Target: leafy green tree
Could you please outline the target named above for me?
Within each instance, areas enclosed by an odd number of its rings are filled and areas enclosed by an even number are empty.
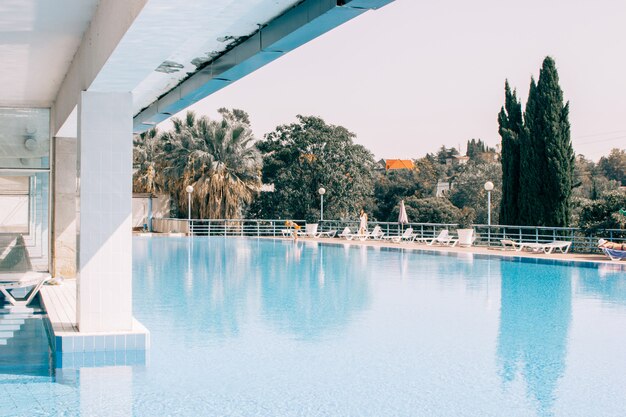
[[[580,215],[579,226],[590,231],[598,229],[615,228],[623,228],[626,223],[626,216],[620,213],[620,209],[626,208],[626,192],[618,190],[614,190],[606,193],[599,199],[594,201],[589,200],[583,204]]]
[[[133,192],[140,193],[155,193],[162,192],[164,187],[161,171],[158,165],[162,151],[158,131],[155,127],[134,137],[133,144],[133,165],[134,169],[133,178]]]
[[[566,226],[570,223],[571,211],[570,201],[573,185],[574,155],[571,143],[568,117],[569,111],[569,103],[563,104],[563,94],[559,84],[555,61],[550,57],[546,57],[543,62],[538,83],[532,80],[524,118],[525,124],[520,143],[520,185],[519,204],[522,224],[550,226]]]
[[[472,139],[467,142],[467,150],[466,154],[471,160],[480,161],[484,161],[485,159],[484,155],[488,153],[494,153],[495,149],[487,146],[485,142],[480,139],[476,140],[477,139]]]
[[[443,145],[442,145],[435,157],[437,161],[441,164],[446,164],[446,161],[451,158],[459,155],[459,152],[455,147],[447,148]]]
[[[164,132],[161,138],[163,150],[163,176],[166,187],[177,200],[180,214],[187,212],[187,195],[185,189],[188,184],[194,187],[192,198],[192,216],[199,218],[240,218],[246,205],[250,203],[259,190],[261,183],[261,157],[254,144],[254,138],[248,122],[248,114],[239,110],[230,111],[222,108],[219,112],[223,120],[211,120],[205,116],[197,117],[194,112],[188,112],[183,119],[173,118],[173,131]]]
[[[394,170],[383,173],[377,173],[374,177],[374,188],[375,206],[373,212],[374,218],[380,221],[396,221],[398,214],[393,214],[402,199],[405,199],[411,196],[424,197],[433,196],[438,178],[440,174],[436,163],[430,159],[425,157],[414,161],[415,166],[415,170]]]
[[[454,186],[449,195],[450,201],[456,206],[460,208],[471,208],[475,214],[475,222],[486,225],[488,218],[487,197],[487,193],[484,189],[484,185],[487,181],[491,181],[495,185],[491,193],[491,208],[492,224],[497,224],[501,197],[502,195],[502,180],[501,165],[495,162],[487,163],[475,163],[471,162],[466,165],[464,169],[456,178]]]
[[[420,158],[414,161],[415,167],[417,174],[417,179],[419,187],[418,192],[418,196],[425,198],[435,196],[437,183],[439,178],[442,178],[445,172],[445,168],[437,164],[435,160],[427,155],[426,157]]]
[[[618,181],[622,186],[626,186],[626,150],[616,148],[611,150],[610,154],[606,157],[601,158],[598,164],[600,170],[608,179]]]
[[[360,208],[372,208],[373,182],[372,176],[375,165],[374,157],[366,148],[353,142],[355,135],[343,127],[326,124],[321,118],[299,115],[296,123],[279,126],[256,145],[264,156],[263,183],[274,185],[274,192],[261,193],[260,197],[251,208],[249,215],[266,218],[285,218],[306,219],[317,215],[320,204],[319,188],[323,187],[327,190],[324,196],[324,210],[326,218],[344,219],[357,216]]]
[[[433,197],[425,198],[419,198],[415,196],[405,199],[405,208],[407,212],[407,216],[410,222],[429,223],[457,223],[463,215],[462,210],[455,206],[446,198]],[[395,207],[393,214],[397,220],[399,212],[399,209]]]
[[[618,181],[612,180],[607,178],[597,164],[587,159],[582,155],[578,155],[575,160],[574,175],[574,184],[573,197],[580,199],[584,199],[597,200],[604,194],[610,191],[618,189],[620,185]]]
[[[419,189],[418,175],[416,170],[393,170],[385,173],[379,172],[374,175],[374,195],[375,199],[374,218],[380,221],[395,221],[391,217],[391,213],[394,207],[399,204],[399,200],[415,195]]]
[[[505,83],[505,104],[498,115],[499,133],[501,137],[502,184],[502,196],[499,219],[501,224],[510,225],[515,225],[520,224],[519,207],[520,177],[521,179],[520,166],[520,137],[523,127],[523,121],[521,104],[517,97],[515,90],[511,91],[508,80]]]

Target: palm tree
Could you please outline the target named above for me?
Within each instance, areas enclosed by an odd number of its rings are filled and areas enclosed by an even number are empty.
[[[155,193],[163,191],[163,183],[158,166],[162,152],[157,129],[153,128],[135,137],[133,143],[134,147],[133,152],[133,165],[134,169],[133,178],[133,191],[139,193]]]
[[[261,155],[253,145],[254,140],[245,111],[220,109],[222,120],[209,120],[207,116],[196,117],[195,113],[189,111],[183,119],[173,118],[173,130],[162,135],[163,147],[163,173],[166,188],[177,195],[180,213],[187,211],[186,185],[193,185],[193,216],[200,218],[240,218],[245,205],[251,202],[261,185]]]

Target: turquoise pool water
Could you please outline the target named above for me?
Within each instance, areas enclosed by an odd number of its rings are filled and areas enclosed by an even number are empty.
[[[151,330],[152,346],[147,366],[56,369],[46,375],[45,366],[35,375],[5,365],[0,376],[0,415],[168,416],[626,416],[626,273],[609,267],[588,268],[539,262],[522,262],[491,258],[449,256],[344,245],[319,245],[315,243],[231,238],[135,238],[134,243],[134,305],[136,317]]]

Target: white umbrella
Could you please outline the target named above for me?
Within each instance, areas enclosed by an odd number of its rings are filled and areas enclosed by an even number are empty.
[[[401,200],[399,212],[398,223],[402,224],[400,225],[406,224],[408,223],[408,219],[405,207],[404,201],[402,200]]]

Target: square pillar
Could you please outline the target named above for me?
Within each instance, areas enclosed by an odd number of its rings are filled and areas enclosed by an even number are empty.
[[[132,93],[81,92],[78,110],[78,163],[79,195],[77,209],[77,324],[80,332],[104,332],[131,331],[133,322],[132,311],[132,99]]]

